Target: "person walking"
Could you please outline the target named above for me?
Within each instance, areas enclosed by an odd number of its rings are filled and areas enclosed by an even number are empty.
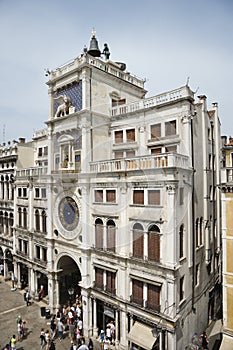
[[[23,321],[17,323],[17,333],[18,337],[17,341],[22,341],[23,335],[22,326],[22,322]]]
[[[41,328],[40,336],[40,340],[41,350],[45,344],[46,346],[45,333],[44,328]]]
[[[201,345],[203,350],[208,350],[208,343],[209,343],[206,332],[204,330],[200,337],[201,339]]]
[[[27,329],[26,320],[22,320],[22,338],[26,337],[27,333]]]
[[[57,325],[57,328],[60,342],[63,338],[64,326],[60,319],[59,318]]]
[[[93,350],[94,349],[94,345],[92,340],[93,339],[89,338],[88,348],[89,350]]]
[[[45,335],[46,349],[47,350],[49,350],[50,342],[51,339],[50,338],[49,330],[46,330]]]
[[[26,306],[29,306],[30,304],[30,300],[31,298],[29,290],[27,290],[25,296]]]
[[[52,334],[52,341],[56,336],[57,329],[56,320],[56,315],[53,315],[50,323],[50,327]]]
[[[16,337],[17,336],[13,335],[10,341],[10,344],[11,350],[16,350],[16,344],[17,342]]]

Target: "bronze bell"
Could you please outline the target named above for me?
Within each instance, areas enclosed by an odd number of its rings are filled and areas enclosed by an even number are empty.
[[[95,36],[95,32],[93,30],[92,35],[92,37],[90,42],[90,46],[88,51],[88,55],[89,54],[95,57],[100,57],[101,55],[101,51],[100,51],[98,46],[98,42]]]

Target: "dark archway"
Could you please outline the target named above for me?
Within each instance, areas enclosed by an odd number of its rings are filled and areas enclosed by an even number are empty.
[[[58,270],[59,293],[59,301],[60,305],[66,305],[70,304],[74,302],[77,296],[79,297],[81,294],[81,289],[79,285],[79,283],[81,280],[81,274],[79,268],[76,263],[71,257],[67,256],[64,256],[60,258],[57,268]]]

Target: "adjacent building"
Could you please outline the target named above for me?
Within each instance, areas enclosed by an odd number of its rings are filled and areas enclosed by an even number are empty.
[[[222,255],[223,269],[222,273],[223,277],[223,338],[221,346],[221,349],[227,350],[232,348],[233,340],[233,329],[232,312],[233,304],[232,306],[233,296],[233,265],[231,256],[232,252],[233,234],[233,220],[232,216],[233,208],[233,138],[222,137],[223,145],[223,153],[222,176],[221,184],[222,198],[222,246]]]
[[[188,85],[147,98],[143,80],[127,71],[125,63],[111,61],[107,43],[102,55],[93,32],[89,50],[85,49],[79,57],[53,71],[48,72],[49,115],[45,129],[33,134],[31,164],[16,170],[14,200],[11,205],[14,216],[13,265],[19,283],[28,286],[35,295],[43,284],[50,309],[54,311],[67,302],[72,302],[76,295],[81,296],[83,304],[83,322],[85,335],[97,336],[110,320],[114,321],[116,329],[115,338],[117,349],[127,349],[183,349],[189,343],[194,332],[202,332],[211,320],[216,318],[220,307],[221,280],[219,275],[221,271],[220,189],[215,185],[220,183],[220,156],[221,143],[217,103],[208,111],[206,96],[202,95],[195,102],[195,95]]]

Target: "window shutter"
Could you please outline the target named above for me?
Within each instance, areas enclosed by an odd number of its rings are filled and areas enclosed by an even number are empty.
[[[107,249],[111,251],[115,251],[115,226],[108,225],[107,228]]]
[[[101,224],[96,224],[95,229],[95,240],[96,238],[95,242],[96,248],[101,249],[103,249],[103,225]]]
[[[152,125],[151,128],[151,138],[153,139],[162,137],[161,136],[161,124],[154,124],[156,125]]]
[[[95,283],[96,287],[103,289],[103,270],[98,268],[95,268]]]
[[[152,310],[160,311],[160,293],[161,287],[156,285],[148,284],[148,295],[147,304],[149,308],[154,309]]]
[[[144,254],[144,235],[142,230],[134,229],[133,232],[133,256],[141,258],[143,258]]]
[[[140,204],[144,205],[144,190],[134,190],[133,195],[133,203],[136,204]]]
[[[133,302],[134,302],[142,306],[143,306],[143,283],[142,281],[134,280],[133,281]]]
[[[155,232],[151,231],[150,233],[149,231],[148,244],[148,259],[151,260],[159,262],[160,260],[160,235]]]

